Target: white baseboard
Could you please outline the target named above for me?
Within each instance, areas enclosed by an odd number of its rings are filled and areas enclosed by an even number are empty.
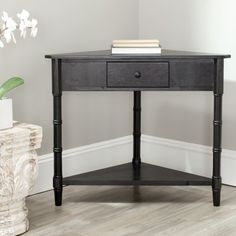
[[[130,161],[130,157],[132,157],[132,137],[130,136],[123,137],[107,141],[95,143],[90,145],[83,146],[63,151],[63,176],[65,177],[104,168],[126,163]],[[39,175],[36,182],[34,189],[32,190],[32,194],[45,191],[52,189],[53,167],[53,153],[45,155],[39,157]]]
[[[212,147],[196,144],[190,143],[174,140],[162,138],[146,135],[142,135],[142,154],[143,160],[148,163],[183,171],[190,173],[204,176],[208,177],[212,177]],[[236,151],[228,150],[223,148],[222,155],[222,161],[221,168],[222,182],[225,184],[236,186]]]
[[[190,143],[162,138],[146,135],[142,135],[142,149],[141,147],[142,159],[144,162],[183,171],[208,177],[211,177],[212,173],[212,149],[211,147]],[[104,168],[129,162],[132,158],[132,136],[126,136],[124,137],[84,146],[63,151],[63,173],[64,177],[98,169]],[[39,175],[35,186],[32,193],[36,193],[52,189],[53,163],[53,154],[48,154],[39,157]],[[222,175],[223,183],[236,186],[236,173],[235,169],[236,165],[236,151],[226,150],[224,149],[222,153]]]

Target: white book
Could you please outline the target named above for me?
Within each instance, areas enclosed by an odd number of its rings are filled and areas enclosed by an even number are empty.
[[[111,52],[113,54],[161,54],[161,49],[160,47],[150,48],[118,48],[112,47]]]
[[[123,47],[129,47],[127,48],[139,47],[143,48],[150,47],[160,47],[160,44],[158,43],[159,44],[155,43],[144,43],[146,44],[138,43],[133,44],[131,43],[121,43],[123,44],[117,43],[113,43],[112,46],[115,47],[120,47],[118,48]]]
[[[146,39],[147,40],[141,39],[137,40],[113,40],[113,44],[128,44],[126,43],[131,44],[160,44],[159,40],[155,39],[150,39],[152,40]]]

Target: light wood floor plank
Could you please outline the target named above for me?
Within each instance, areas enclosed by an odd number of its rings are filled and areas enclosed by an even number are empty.
[[[63,189],[63,207],[54,207],[53,193],[52,191],[32,196],[27,199],[27,204],[29,208],[30,230],[25,236],[133,236],[173,236],[171,235],[180,236],[219,236],[224,235],[231,236],[236,236],[236,188],[227,186],[223,186],[222,193],[222,206],[217,208],[212,205],[212,195],[210,186],[192,187],[152,187],[144,186],[140,187],[100,186],[70,186]]]

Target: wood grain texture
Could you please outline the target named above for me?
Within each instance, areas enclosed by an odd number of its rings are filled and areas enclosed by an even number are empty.
[[[229,58],[230,56],[231,55],[223,54],[204,53],[198,52],[184,51],[170,50],[166,49],[162,49],[162,51],[161,55],[136,55],[135,57],[132,55],[113,55],[111,54],[111,50],[100,50],[96,51],[78,52],[73,53],[53,54],[44,56],[47,58],[56,59],[64,59],[91,60],[124,60],[129,59],[134,61],[138,58],[140,58],[140,60],[152,60],[157,60],[171,58],[169,59],[180,58],[206,58]]]
[[[213,59],[207,59],[195,60],[191,59],[187,60],[186,59],[184,60],[171,60],[170,63],[170,87],[174,88],[178,88],[181,90],[188,89],[196,88],[194,89],[205,90],[213,90],[214,86],[215,67]]]
[[[131,55],[111,55],[110,51],[99,51],[79,53],[51,55],[45,57],[51,58],[54,63],[52,68],[53,72],[54,117],[54,175],[53,184],[55,192],[55,205],[59,207],[62,203],[62,162],[61,103],[61,95],[63,90],[70,91],[78,91],[82,90],[93,91],[107,91],[111,90],[124,91],[131,91],[138,92],[143,90],[188,91],[206,91],[223,92],[223,59],[231,56],[227,55],[220,55],[164,50],[161,55]],[[180,182],[173,180],[169,181],[164,174],[164,181],[155,172],[165,173],[160,169],[150,171],[157,179],[151,179],[149,174],[149,170],[144,171],[146,178],[141,178],[135,182],[127,177],[125,183],[121,181],[123,176],[122,170],[117,173],[115,179],[110,177],[114,174],[109,172],[109,181],[103,176],[102,182],[97,182],[96,175],[92,175],[94,180],[86,178],[86,181],[81,181],[80,176],[73,179],[66,180],[66,184],[133,184],[160,184],[176,184]],[[220,175],[218,172],[213,178],[212,184],[213,192],[214,206],[220,206]],[[215,154],[216,150],[220,153],[220,142],[214,149],[214,155],[213,170],[220,171],[220,154]],[[221,140],[221,132],[214,132],[214,140]],[[218,103],[215,107],[215,114],[221,114],[221,107]],[[192,184],[186,176],[179,181],[183,184],[185,178],[185,184]],[[137,121],[133,122],[138,124],[139,116],[135,116]],[[140,139],[134,139],[134,142],[139,142],[140,147]],[[134,172],[127,170],[128,176]],[[135,132],[141,133],[138,128]],[[142,176],[142,167],[140,171]]]
[[[114,187],[106,186],[104,187],[71,186],[64,188],[64,204],[61,208],[54,207],[52,191],[32,196],[27,199],[27,204],[29,208],[30,230],[25,236],[113,236],[181,236],[185,235],[198,236],[221,236],[223,235],[232,236],[236,235],[236,188],[227,186],[223,186],[222,193],[222,206],[219,208],[212,207],[211,198],[212,193],[209,187],[160,187],[144,187],[136,188],[125,186]]]
[[[215,71],[218,71],[220,64],[215,62],[221,61],[223,66],[223,59],[229,57],[229,55],[224,55],[166,50],[160,55],[132,55],[111,55],[109,50],[103,51],[85,52],[53,55],[45,56],[52,59],[53,63],[53,72],[54,76],[53,83],[54,90],[59,90],[60,86],[56,84],[56,78],[60,77],[61,81],[62,91],[128,91],[149,90],[153,91],[157,90],[170,91],[214,91],[214,83]]]
[[[140,163],[139,165],[134,167],[132,163],[129,163],[120,165],[81,174],[65,178],[64,177],[63,183],[66,185],[150,185],[148,186],[155,185],[211,185],[212,181],[208,178],[196,175],[191,174],[184,172],[171,169],[149,164],[144,163]]]
[[[110,87],[155,87],[153,88],[160,87],[169,87],[169,67],[168,62],[138,62],[134,63],[130,62],[112,62],[107,64],[107,86]]]
[[[106,63],[104,62],[86,62],[88,63],[82,62],[75,62],[77,61],[70,62],[64,61],[63,60],[61,69],[62,71],[62,90],[67,91],[75,90],[79,90],[82,87],[88,88],[93,87],[106,87]]]

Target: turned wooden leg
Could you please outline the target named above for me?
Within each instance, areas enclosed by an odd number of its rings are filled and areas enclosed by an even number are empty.
[[[141,162],[140,152],[141,146],[140,144],[141,140],[141,91],[134,91],[134,98],[133,117],[133,158],[132,162],[134,166],[135,167],[136,167],[140,166]]]
[[[223,85],[223,59],[216,59],[215,62],[216,74],[215,72],[214,91],[214,111],[213,132],[213,173],[212,182],[213,202],[214,206],[220,206],[221,186],[221,181],[222,183],[221,176],[221,154],[222,148],[221,148],[222,126],[222,107]]]
[[[54,172],[53,183],[55,198],[55,205],[57,206],[61,206],[62,202],[63,181],[62,172],[62,116],[61,101],[62,93],[61,86],[60,65],[60,60],[53,60],[53,94],[54,100],[53,98],[54,103],[53,107],[54,121],[53,119],[54,129],[54,146],[53,150],[54,154]]]
[[[53,183],[55,198],[55,205],[57,206],[61,206],[62,202],[62,189],[63,191],[62,183],[63,179],[62,178],[62,149],[61,145],[62,137],[61,124],[62,126],[61,113],[61,98],[60,96],[56,96],[55,98],[54,96],[54,150],[53,148],[54,154],[54,172]]]
[[[214,132],[213,137],[214,135],[213,148],[213,175],[212,180],[213,200],[214,206],[220,206],[221,183],[221,149],[222,119],[222,94],[215,94],[214,97],[214,119],[213,123],[214,127]]]

